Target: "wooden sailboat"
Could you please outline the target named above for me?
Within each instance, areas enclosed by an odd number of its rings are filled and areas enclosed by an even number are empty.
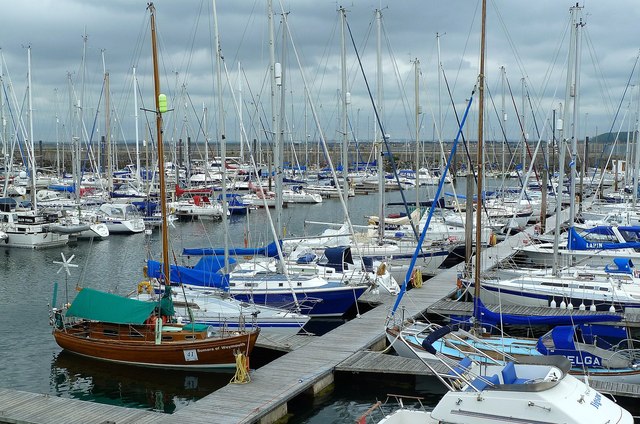
[[[101,360],[149,367],[203,369],[235,366],[237,353],[250,355],[259,333],[259,328],[248,331],[237,329],[231,332],[223,328],[214,329],[202,324],[180,324],[173,319],[174,311],[172,300],[169,267],[167,211],[165,191],[162,133],[162,113],[166,111],[166,101],[160,94],[157,59],[154,5],[150,3],[148,7],[150,12],[154,70],[159,177],[162,213],[162,238],[165,294],[158,303],[127,298],[87,288],[81,290],[66,311],[53,308],[53,334],[58,345],[69,352]]]

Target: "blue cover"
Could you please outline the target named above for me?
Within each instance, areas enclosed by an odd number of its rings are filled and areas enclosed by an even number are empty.
[[[570,227],[567,245],[568,250],[606,250],[613,249],[634,248],[632,249],[640,248],[640,242],[628,242],[624,243],[614,242],[590,242],[586,240],[578,234],[574,227]],[[598,234],[603,234],[599,232],[602,227],[597,227],[590,232]]]
[[[433,347],[433,343],[452,331],[454,329],[449,326],[442,326],[431,333],[424,339],[422,343],[422,347],[429,353],[435,355],[437,352],[435,348]]]
[[[261,255],[271,257],[278,257],[278,251],[276,243],[273,242],[266,246],[259,248],[237,248],[228,250],[230,256],[241,256],[248,255],[246,256]],[[225,251],[224,248],[184,248],[182,253],[183,255],[198,256],[207,256],[214,255],[223,256]],[[279,241],[281,247],[283,242]]]
[[[229,278],[228,274],[221,274],[211,270],[215,269],[215,265],[213,260],[200,264],[200,268],[193,268],[174,265],[170,265],[170,281],[174,284],[187,284],[220,289],[227,291],[229,290]],[[161,278],[163,275],[163,266],[161,262],[150,260],[147,261],[147,273],[150,278]],[[209,265],[211,268],[207,268]]]
[[[524,315],[502,314],[488,310],[479,298],[477,299],[478,307],[478,314],[473,314],[485,323],[492,324],[533,325],[559,325],[576,324],[598,322],[617,322],[622,319],[622,315],[606,314],[580,315],[554,316],[532,316]]]
[[[554,355],[567,357],[571,362],[573,367],[578,367],[582,368],[586,365],[590,368],[603,368],[603,358],[593,354],[577,348],[574,342],[574,337],[575,331],[574,326],[559,326],[554,328],[548,333],[540,337],[536,345],[537,350],[544,355]],[[548,345],[551,338],[553,346]]]
[[[336,247],[326,248],[324,253],[327,259],[326,266],[333,267],[336,271],[340,272],[344,270],[344,263],[353,264],[353,260],[350,248],[349,246],[340,246]]]
[[[609,273],[617,273],[632,274],[633,272],[632,270],[634,266],[632,261],[628,258],[614,258],[613,260],[615,267],[608,265],[605,266],[605,271]]]
[[[75,192],[75,185],[57,184],[52,184],[47,187],[50,190],[65,192],[71,193]]]

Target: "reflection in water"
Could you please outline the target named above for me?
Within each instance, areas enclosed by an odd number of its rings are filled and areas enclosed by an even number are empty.
[[[160,412],[171,413],[196,401],[227,384],[233,375],[233,370],[224,370],[217,372],[204,372],[165,370],[137,367],[98,361],[63,351],[52,358],[50,382],[51,391],[57,396],[102,403],[112,405],[153,410]]]

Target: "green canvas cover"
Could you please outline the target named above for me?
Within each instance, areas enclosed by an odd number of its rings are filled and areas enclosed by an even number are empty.
[[[149,301],[142,301],[100,291],[89,288],[83,288],[78,294],[68,310],[66,316],[118,324],[143,324],[146,319],[150,316],[157,304]]]

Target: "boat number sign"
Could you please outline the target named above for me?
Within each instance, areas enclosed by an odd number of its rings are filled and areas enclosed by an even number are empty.
[[[196,349],[191,349],[189,350],[183,350],[184,358],[186,362],[198,361],[198,355]]]

